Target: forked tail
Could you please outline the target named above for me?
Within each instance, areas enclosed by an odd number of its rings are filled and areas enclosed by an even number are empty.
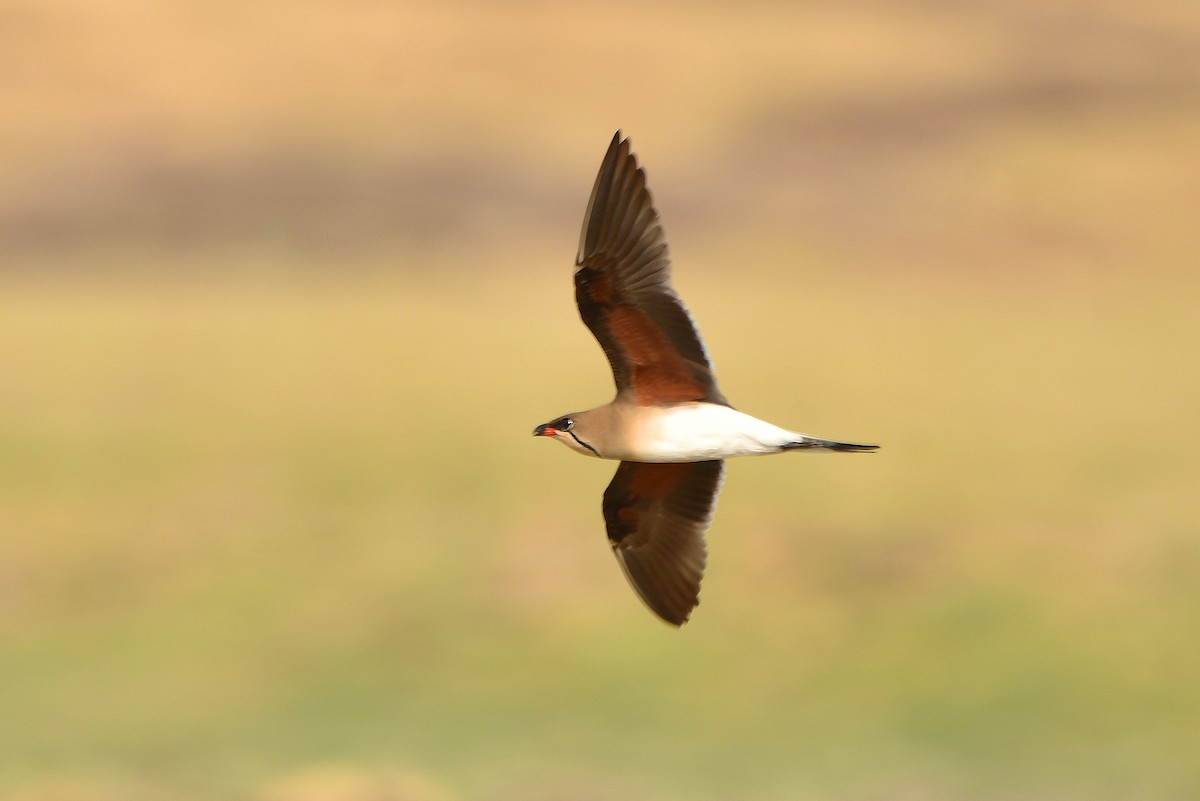
[[[879,445],[843,442],[803,436],[800,440],[786,443],[782,446],[782,450],[811,449],[822,449],[841,452],[872,452],[878,449]]]

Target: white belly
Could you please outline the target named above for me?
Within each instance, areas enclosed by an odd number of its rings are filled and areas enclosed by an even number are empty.
[[[621,458],[647,462],[687,462],[776,453],[784,444],[801,439],[799,435],[722,405],[703,403],[691,403],[659,409],[644,409],[629,446],[629,452]]]

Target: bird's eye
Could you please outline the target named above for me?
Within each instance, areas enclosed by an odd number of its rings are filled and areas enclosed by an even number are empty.
[[[555,427],[562,429],[560,430],[568,431],[573,428],[574,422],[570,417],[564,417],[559,421],[559,425]]]

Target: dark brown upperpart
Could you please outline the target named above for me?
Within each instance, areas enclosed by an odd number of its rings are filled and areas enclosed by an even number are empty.
[[[599,342],[610,363],[619,395],[630,396],[639,405],[700,401],[728,404],[718,387],[706,349],[687,310],[670,283],[670,264],[665,237],[644,178],[628,143],[616,133],[602,163],[584,218],[575,274],[576,299],[581,318]]]

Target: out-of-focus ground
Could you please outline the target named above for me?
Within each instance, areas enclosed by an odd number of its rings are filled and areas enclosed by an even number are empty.
[[[494,801],[731,799],[884,801],[1193,799],[1200,795],[1200,290],[1200,16],[1192,3],[509,3],[6,3],[0,13],[0,798],[18,800]],[[733,462],[710,538],[710,565],[699,612],[679,633],[656,622],[627,589],[604,541],[598,501],[612,468],[528,436],[534,424],[608,399],[611,378],[571,303],[570,265],[585,200],[605,146],[617,126],[633,136],[671,240],[678,285],[704,330],[728,396],[743,410],[818,435],[883,443],[877,456],[784,457]]]

